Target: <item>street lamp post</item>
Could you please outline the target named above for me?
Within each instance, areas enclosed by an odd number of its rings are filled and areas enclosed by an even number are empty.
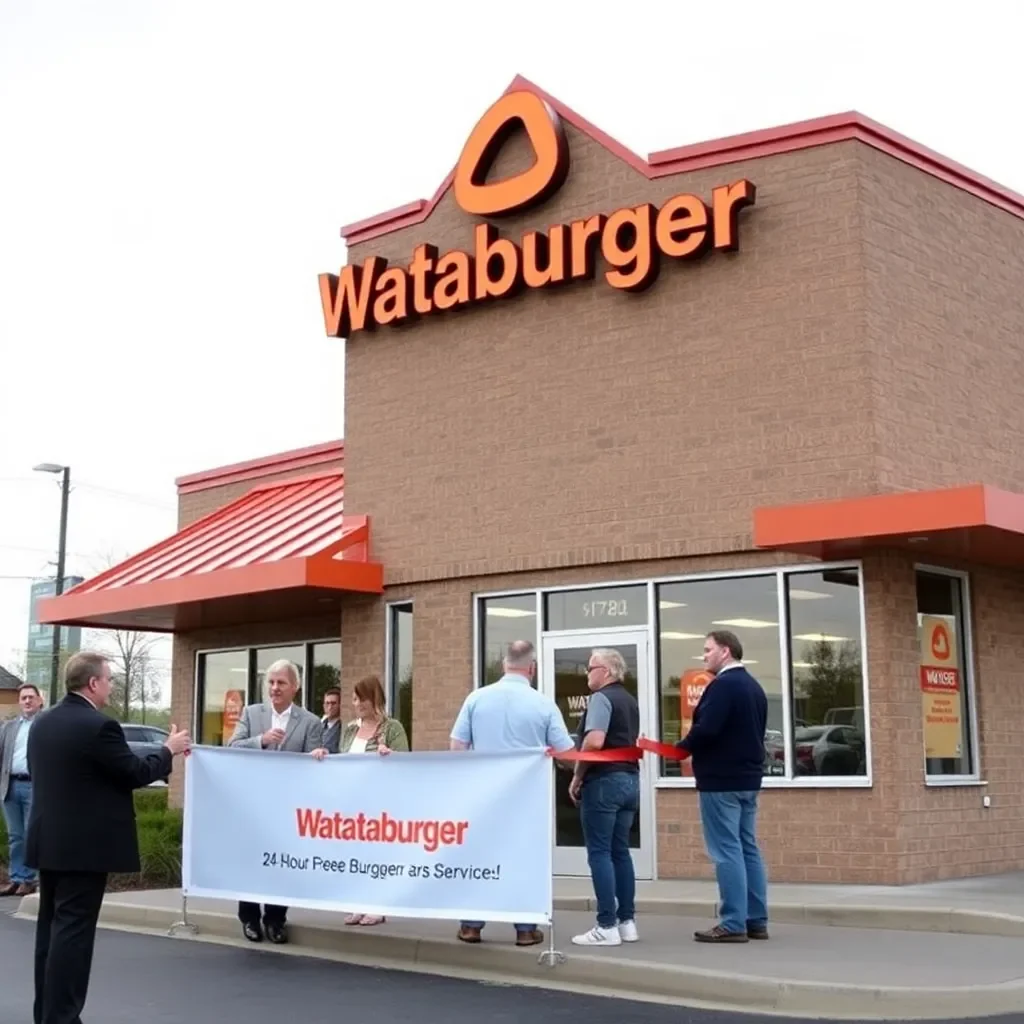
[[[43,463],[34,467],[35,471],[61,475],[61,503],[60,526],[55,587],[55,595],[59,597],[63,592],[65,571],[68,506],[70,483],[70,468],[52,463]],[[61,628],[60,624],[54,624],[53,629],[50,689],[48,704],[53,705],[56,701],[60,666]]]

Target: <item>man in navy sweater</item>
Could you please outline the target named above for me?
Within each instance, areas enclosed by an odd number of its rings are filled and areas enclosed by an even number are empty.
[[[696,941],[736,943],[768,938],[765,869],[756,838],[756,815],[764,765],[767,701],[763,689],[742,665],[743,646],[733,633],[723,630],[708,633],[704,646],[704,665],[713,678],[706,688],[694,712],[691,728],[677,746],[691,754],[707,853],[715,865],[720,897],[720,923],[711,929],[694,933]]]

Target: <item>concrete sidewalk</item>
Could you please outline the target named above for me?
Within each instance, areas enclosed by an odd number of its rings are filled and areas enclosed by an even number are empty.
[[[1024,1009],[1024,881],[1019,875],[913,887],[775,886],[771,889],[772,941],[735,946],[707,946],[692,942],[692,930],[712,923],[716,893],[713,882],[641,882],[637,909],[642,941],[605,950],[573,947],[571,936],[593,925],[592,894],[587,879],[556,880],[555,946],[567,959],[553,968],[537,962],[544,947],[516,949],[511,926],[489,925],[479,947],[458,943],[453,922],[393,919],[375,928],[345,927],[339,914],[300,910],[290,912],[292,943],[287,947],[258,946],[269,953],[303,954],[379,966],[529,985],[577,988],[625,997],[801,1016],[864,1019],[934,1019],[994,1015]],[[180,892],[164,890],[109,895],[101,919],[106,926],[165,934],[181,916]],[[244,945],[232,902],[190,899],[189,918],[199,931],[192,939]],[[35,917],[37,898],[23,899],[18,915]]]

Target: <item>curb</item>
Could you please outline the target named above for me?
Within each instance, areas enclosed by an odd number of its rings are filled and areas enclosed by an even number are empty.
[[[996,936],[1010,938],[1024,938],[1024,918],[1002,913],[968,909],[872,904],[847,904],[815,905],[772,902],[769,907],[771,920],[780,924],[824,926],[895,931],[914,931]],[[717,919],[718,903],[710,900],[678,900],[637,898],[636,903],[637,914],[670,915]],[[553,909],[573,911],[596,911],[596,900],[586,897],[555,897]]]
[[[416,972],[453,975],[454,970],[479,980],[559,989],[567,987],[616,997],[813,1018],[900,1020],[976,1018],[1016,1012],[1024,1005],[1024,980],[999,984],[955,987],[887,987],[778,979],[588,954],[569,953],[565,962],[552,969],[538,964],[538,947],[527,950],[508,945],[465,946],[448,940],[297,925],[290,925],[291,941],[287,947],[262,946],[261,950],[345,961]],[[108,902],[101,909],[100,922],[102,926],[164,934],[181,918],[177,908]],[[234,915],[190,909],[189,919],[200,931],[192,940],[243,945]],[[35,919],[39,897],[23,897],[15,916]],[[589,901],[581,899],[559,909],[576,909]],[[861,908],[877,918],[879,908]],[[679,907],[662,901],[660,906]]]

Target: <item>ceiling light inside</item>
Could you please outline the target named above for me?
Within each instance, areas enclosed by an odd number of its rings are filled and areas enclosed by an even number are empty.
[[[771,621],[749,618],[737,618],[726,620],[713,620],[714,625],[730,626],[738,628],[755,629],[776,627],[778,623]]]
[[[535,617],[536,613],[533,611],[508,607],[487,607],[487,616],[512,618]]]
[[[808,600],[827,599],[833,596],[830,594],[804,589],[789,589],[789,597],[794,600]]]

